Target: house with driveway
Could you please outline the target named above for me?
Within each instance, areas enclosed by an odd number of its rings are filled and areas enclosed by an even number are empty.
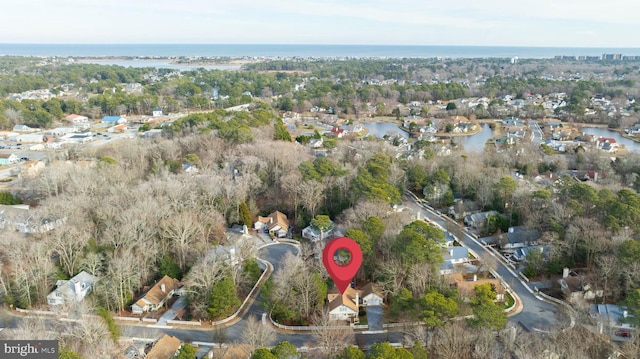
[[[619,341],[623,341],[628,340],[637,333],[637,329],[627,322],[630,315],[625,308],[610,304],[590,304],[589,315],[597,322],[597,328],[599,333],[605,333],[610,335],[612,340]]]
[[[510,227],[507,233],[502,235],[500,239],[499,238],[499,243],[502,249],[512,249],[530,246],[536,246],[541,236],[540,232],[534,229],[530,229],[523,226],[518,226],[514,227]]]
[[[468,215],[464,217],[464,225],[468,227],[477,228],[482,228],[486,222],[489,216],[495,216],[499,214],[495,211],[488,211],[486,212],[481,212]]]
[[[254,228],[259,231],[264,231],[269,233],[273,237],[279,238],[283,238],[287,236],[289,231],[289,224],[287,216],[281,212],[275,211],[270,214],[266,217],[258,216],[257,220],[254,224]]]
[[[178,280],[165,275],[165,276],[156,283],[149,289],[131,306],[132,313],[140,315],[146,312],[151,312],[159,309],[173,296],[178,294],[178,290],[181,288],[181,284]]]
[[[340,294],[337,288],[333,287],[332,290],[329,290],[327,295],[329,300],[328,307],[329,316],[331,320],[344,321],[348,321],[353,324],[360,322],[358,317],[359,309],[359,292],[349,286],[344,294]]]
[[[328,290],[327,295],[328,304],[327,305],[331,320],[348,321],[353,324],[358,323],[359,308],[363,306],[365,307],[372,306],[381,306],[383,303],[383,296],[376,289],[372,283],[369,283],[361,289],[356,289],[349,286],[342,295],[335,286]]]

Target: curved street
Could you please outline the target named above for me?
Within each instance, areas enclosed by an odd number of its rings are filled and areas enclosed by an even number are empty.
[[[557,315],[558,307],[543,300],[534,294],[532,290],[522,283],[516,272],[507,267],[502,261],[497,259],[496,262],[496,272],[503,279],[520,298],[522,306],[521,312],[508,318],[510,321],[521,325],[528,331],[537,330],[548,330],[557,326]],[[418,203],[413,197],[405,196],[405,206],[409,208],[417,213],[421,213],[422,218],[427,218],[455,235],[461,243],[475,253],[481,258],[488,258],[494,255],[492,252],[480,243],[460,225],[449,218],[441,215],[433,210]]]
[[[165,333],[176,337],[185,342],[220,343],[236,343],[241,342],[242,334],[246,326],[246,319],[253,314],[258,320],[262,318],[264,311],[260,304],[261,299],[258,289],[258,295],[256,300],[252,302],[240,319],[229,325],[215,329],[164,327],[158,327],[120,323],[122,337],[137,339],[155,340]],[[522,307],[520,313],[510,317],[510,321],[521,325],[528,330],[547,330],[557,325],[556,313],[558,309],[555,305],[549,304],[537,296],[521,282],[516,273],[498,260],[496,270],[498,275],[508,284],[521,300]],[[428,219],[453,233],[461,243],[482,258],[490,257],[492,253],[483,246],[460,225],[417,203],[413,198],[405,197],[406,207]],[[286,243],[278,243],[265,246],[259,250],[259,258],[269,262],[273,265],[275,273],[282,268],[281,259],[286,252],[297,253],[298,249],[294,245]],[[374,343],[386,341],[395,342],[402,342],[404,334],[401,330],[392,330],[379,333],[369,333],[355,332],[356,343],[362,347],[367,347]],[[312,334],[307,332],[291,333],[276,330],[276,342],[288,341],[298,347],[304,347],[316,342]],[[16,327],[21,317],[5,315],[0,320],[3,327]]]

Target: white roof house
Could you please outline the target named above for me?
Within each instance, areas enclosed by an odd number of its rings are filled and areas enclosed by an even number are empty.
[[[47,301],[50,306],[54,306],[61,305],[66,303],[82,301],[85,296],[90,293],[93,287],[98,280],[98,278],[84,271],[82,271],[69,280],[57,280],[56,287],[47,297]]]
[[[16,137],[16,141],[20,142],[29,143],[43,143],[44,141],[44,134],[42,133],[33,133],[31,134],[23,134],[19,135]]]
[[[74,114],[72,114],[65,117],[65,120],[71,123],[75,124],[88,123],[89,121],[88,117],[80,115]]]

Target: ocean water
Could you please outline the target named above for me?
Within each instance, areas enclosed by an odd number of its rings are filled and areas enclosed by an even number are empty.
[[[620,53],[624,55],[640,56],[640,48],[573,48],[551,47],[511,47],[489,46],[423,46],[395,45],[321,45],[213,44],[0,44],[0,55],[39,56],[109,57],[125,56],[136,57],[175,57],[179,56],[216,57],[254,57],[285,58],[289,57],[338,58],[350,57],[361,58],[400,58],[404,57],[423,58],[443,57],[448,58],[552,58],[557,55],[578,56],[600,56],[604,53]]]

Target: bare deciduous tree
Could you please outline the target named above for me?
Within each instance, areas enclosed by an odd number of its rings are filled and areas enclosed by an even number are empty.
[[[313,324],[315,327],[313,330],[313,335],[316,340],[319,350],[323,358],[336,358],[343,349],[350,345],[354,344],[354,338],[353,329],[349,326],[345,326],[343,322],[331,320],[328,310],[324,310],[314,317]]]
[[[251,355],[256,349],[263,347],[268,347],[273,344],[276,338],[275,333],[270,327],[254,316],[253,315],[246,318],[246,325],[241,335],[242,342],[245,343],[250,351],[247,355]]]
[[[223,258],[219,258],[215,255],[210,253],[194,265],[189,272],[184,282],[184,289],[188,298],[193,315],[199,317],[206,317],[208,314],[207,306],[209,301],[208,299],[215,283],[223,279],[229,275],[229,268]]]
[[[323,193],[325,189],[325,185],[321,183],[314,180],[302,181],[304,182],[299,183],[299,187],[302,205],[307,211],[311,217],[315,217],[317,210],[320,206],[322,202],[323,198]]]

